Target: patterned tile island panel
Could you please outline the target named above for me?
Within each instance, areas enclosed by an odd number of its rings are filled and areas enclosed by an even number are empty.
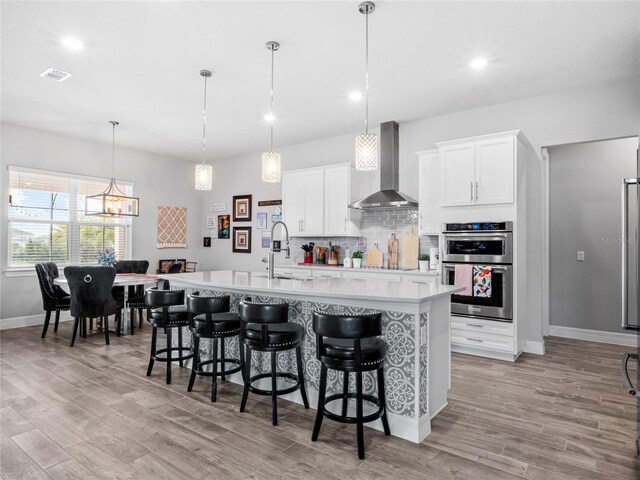
[[[388,346],[384,367],[387,406],[389,413],[416,418],[416,394],[420,394],[419,403],[420,414],[425,414],[427,406],[427,345],[421,345],[419,354],[420,358],[418,371],[416,364],[415,314],[395,311],[383,311],[383,336]],[[234,292],[200,290],[200,295],[231,295],[231,312],[237,312],[240,300],[249,296],[260,302],[276,302],[287,301],[289,305],[289,321],[302,325],[305,330],[305,337],[302,349],[304,362],[306,387],[317,390],[320,373],[320,363],[316,358],[316,341],[312,326],[312,314],[315,309],[328,310],[349,313],[356,313],[372,311],[368,308],[322,303],[301,299],[283,298]],[[252,374],[270,372],[270,355],[254,351],[252,359]],[[278,371],[296,372],[295,350],[278,354]],[[342,372],[328,370],[327,395],[342,392]],[[375,372],[368,372],[363,375],[363,389],[365,393],[377,394]],[[238,358],[238,337],[226,338],[225,355],[229,358]],[[211,357],[211,341],[201,340],[201,355],[203,359]],[[416,392],[416,372],[420,372],[419,392]],[[189,343],[191,337],[189,331],[185,328],[184,341]],[[420,317],[421,326],[427,321],[427,315],[423,313]],[[177,330],[173,335],[173,343],[177,346]],[[351,374],[351,382],[355,380],[355,375]],[[186,289],[188,294],[195,289]]]

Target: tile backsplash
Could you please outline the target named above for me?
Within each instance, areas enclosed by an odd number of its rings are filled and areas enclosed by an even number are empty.
[[[384,255],[384,266],[387,266],[387,257],[388,241],[392,233],[396,233],[400,246],[398,254],[398,263],[401,263],[401,249],[402,236],[408,234],[410,228],[414,228],[414,234],[418,236],[418,210],[380,210],[376,211],[363,211],[361,215],[360,230],[362,237],[366,238],[368,250],[376,243]],[[342,264],[347,249],[352,253],[358,249],[358,237],[297,237],[290,240],[292,262],[298,263],[303,261],[304,252],[301,248],[302,244],[313,242],[317,245],[327,247],[331,243],[339,246],[339,264]],[[428,254],[430,248],[438,246],[438,236],[420,236],[420,253]],[[363,257],[363,265],[366,265],[366,253]]]

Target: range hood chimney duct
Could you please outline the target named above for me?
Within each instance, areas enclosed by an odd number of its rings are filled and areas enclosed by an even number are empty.
[[[380,162],[380,190],[350,205],[351,209],[368,210],[395,209],[414,209],[418,207],[417,201],[399,191],[399,125],[396,121],[391,121],[380,124],[381,155]]]

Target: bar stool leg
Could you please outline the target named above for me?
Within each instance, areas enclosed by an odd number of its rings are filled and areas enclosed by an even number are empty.
[[[93,317],[90,317],[90,330],[93,330]]]
[[[224,381],[226,380],[226,376],[224,372],[226,370],[225,357],[225,339],[223,336],[220,340],[221,359],[222,371],[221,379]]]
[[[200,339],[197,335],[193,335],[193,349],[192,370],[188,386],[188,392],[192,391],[196,377],[196,371],[198,367],[199,359],[199,347]]]
[[[357,386],[357,393],[356,416],[357,438],[358,457],[361,459],[365,459],[364,446],[363,423],[363,410],[362,387],[362,372],[356,372]]]
[[[75,342],[79,324],[79,317],[75,317],[74,319],[74,323],[70,345],[72,348]]]
[[[182,351],[181,349],[183,345],[182,338],[182,327],[178,327],[178,345],[179,351],[178,349],[179,359],[180,357],[179,362],[180,367],[183,367]]]
[[[319,392],[317,410],[316,417],[312,434],[312,441],[316,441],[318,437],[324,415],[323,413],[326,395],[327,369],[324,365],[321,365],[319,387]]]
[[[152,330],[152,334],[151,349],[150,358],[147,371],[147,376],[151,376],[152,371],[154,364],[156,352],[157,340],[157,327],[153,326]]]
[[[212,353],[213,360],[212,367],[212,380],[211,397],[211,401],[214,402],[216,401],[217,393],[217,376],[218,370],[217,366],[218,354],[218,338],[213,338]]]
[[[139,310],[138,308],[139,322],[138,328],[142,328],[143,324],[143,310],[141,307]]]
[[[390,431],[388,422],[387,418],[385,388],[383,366],[377,370],[378,391],[379,401],[383,412],[381,418],[384,430],[385,435],[390,435]]]
[[[309,409],[309,405],[307,397],[305,384],[304,373],[301,348],[299,345],[296,349],[296,355],[298,375],[298,381],[300,384],[300,390],[304,405],[306,409]]]
[[[245,380],[245,356],[244,343],[242,340],[241,336],[239,334],[238,338],[239,346],[239,358],[241,370],[240,369],[243,380],[243,384]]]
[[[246,350],[246,354],[244,380],[244,387],[242,399],[241,401],[240,412],[244,412],[245,410],[247,399],[248,397],[251,373],[251,352],[252,354],[251,348],[247,346]]]
[[[109,327],[108,316],[104,316],[103,318],[102,316],[102,323],[104,331],[106,344],[108,345],[110,344],[109,333]]]
[[[130,334],[133,335],[134,335],[135,327],[135,310],[136,309],[132,308],[130,310]]]
[[[272,424],[277,427],[277,382],[276,371],[277,367],[276,356],[276,352],[271,352],[271,363],[272,397]]]
[[[349,374],[346,370],[343,373],[343,395],[342,410],[341,414],[344,418],[345,417],[347,416],[348,406],[348,402],[349,380]]]
[[[172,329],[165,329],[167,332],[166,339],[167,337],[167,361],[166,380],[166,384],[171,384],[171,376],[172,354],[172,347],[173,343],[172,338]]]

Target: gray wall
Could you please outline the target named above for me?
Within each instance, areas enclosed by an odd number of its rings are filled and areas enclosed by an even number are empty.
[[[156,154],[125,148],[116,148],[116,177],[135,182],[134,194],[140,197],[140,216],[133,219],[132,236],[132,257],[150,260],[150,272],[155,272],[158,260],[166,258],[185,258],[201,262],[202,254],[201,224],[203,192],[196,192],[193,185],[195,163]],[[0,319],[28,316],[42,313],[42,305],[35,272],[29,272],[29,276],[6,276],[7,258],[7,214],[8,184],[7,165],[13,165],[55,171],[107,177],[111,172],[111,145],[2,123],[0,131],[2,140],[1,147],[0,193],[3,207],[0,212],[0,263],[2,270],[2,278],[0,284]],[[187,249],[156,249],[157,207],[162,205],[180,205],[188,208]],[[126,137],[126,124],[120,126],[119,138]],[[105,120],[105,128],[110,128]]]
[[[622,177],[636,177],[636,152],[638,137],[623,139],[558,146],[549,149],[550,271],[550,325],[613,332],[620,332],[621,299],[621,208],[620,185]],[[576,259],[578,250],[585,252],[585,261],[579,263]]]

